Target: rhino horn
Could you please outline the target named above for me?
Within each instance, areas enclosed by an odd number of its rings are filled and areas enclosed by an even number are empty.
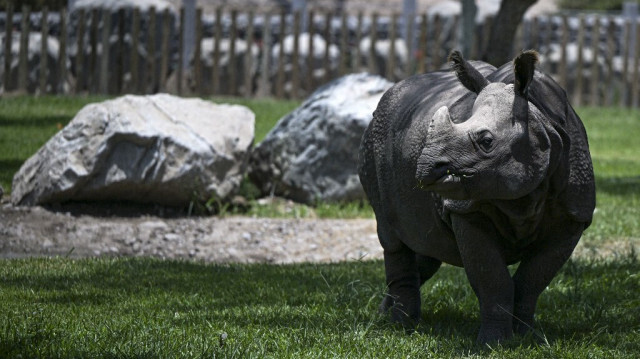
[[[435,113],[432,118],[430,125],[430,129],[437,128],[444,129],[448,127],[453,127],[453,123],[450,116],[448,106],[441,106]]]
[[[462,85],[471,91],[477,94],[481,92],[489,83],[489,81],[467,61],[463,57],[459,51],[453,51],[449,56],[448,60],[452,62],[452,67]]]

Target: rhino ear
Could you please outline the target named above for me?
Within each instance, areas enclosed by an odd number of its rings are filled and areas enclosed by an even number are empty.
[[[533,50],[528,50],[519,54],[514,60],[514,68],[515,82],[514,86],[517,93],[527,99],[528,94],[528,90],[533,78],[535,71],[535,67],[538,62],[539,57],[537,52]]]
[[[485,77],[463,58],[461,53],[458,51],[453,51],[449,56],[448,60],[452,62],[452,67],[457,77],[464,87],[477,94],[490,83]]]

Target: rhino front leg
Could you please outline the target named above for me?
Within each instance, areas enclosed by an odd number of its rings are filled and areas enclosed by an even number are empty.
[[[414,327],[419,321],[421,312],[420,291],[419,293],[420,279],[418,267],[416,261],[416,254],[405,245],[401,243],[393,250],[385,249],[384,254],[386,281],[388,292],[382,302],[380,308],[381,312],[385,312],[390,311],[392,321],[401,324],[406,328]]]
[[[527,255],[522,260],[513,278],[515,287],[514,292],[514,332],[518,334],[525,334],[533,330],[534,320],[534,314],[538,298],[541,293],[550,283],[558,271],[569,258],[578,242],[585,224],[574,222],[573,224],[558,226],[563,228],[563,233],[556,233],[548,235],[546,241],[534,243],[527,251]]]
[[[481,317],[481,326],[477,339],[477,343],[482,344],[502,341],[512,336],[512,321],[514,297],[514,285],[507,268],[502,248],[497,239],[497,233],[491,222],[481,214],[467,214],[463,215],[451,214],[451,220],[464,268],[470,283],[479,301]]]

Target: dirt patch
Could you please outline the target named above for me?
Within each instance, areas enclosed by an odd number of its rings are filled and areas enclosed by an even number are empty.
[[[175,259],[190,259],[221,263],[235,262],[250,263],[336,262],[340,261],[382,259],[382,250],[377,238],[375,220],[367,219],[346,220],[338,219],[280,219],[233,216],[213,217],[190,217],[159,208],[111,207],[107,209],[89,205],[62,208],[16,207],[4,202],[0,207],[0,258],[16,258],[38,256],[68,256],[73,258],[103,256],[147,256]],[[617,240],[604,242],[582,241],[574,253],[573,258],[624,258],[640,250],[639,241]]]
[[[225,217],[197,217],[175,216],[171,213],[135,215],[118,209],[116,215],[104,212],[88,214],[80,214],[76,211],[53,210],[40,207],[15,207],[4,203],[0,208],[0,258],[14,258],[36,256],[68,256],[72,257],[111,256],[149,256],[176,259],[191,259],[222,263],[227,262],[264,262],[268,263],[323,262],[382,258],[382,250],[377,239],[375,221],[362,219],[354,220],[322,219],[282,219],[229,216]]]

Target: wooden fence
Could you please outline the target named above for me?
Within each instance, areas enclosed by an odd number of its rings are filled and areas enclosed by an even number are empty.
[[[3,92],[50,93],[87,93],[106,94],[167,92],[186,95],[274,96],[280,98],[302,98],[324,83],[350,72],[368,71],[396,81],[413,74],[439,69],[446,64],[446,54],[459,46],[458,19],[423,15],[404,21],[398,15],[365,17],[361,14],[336,16],[312,11],[302,14],[261,13],[220,8],[211,16],[204,16],[198,8],[195,18],[195,35],[192,43],[184,42],[185,12],[126,10],[115,12],[99,9],[81,10],[51,14],[43,10],[38,24],[26,6],[19,13],[8,9],[0,36],[4,35],[1,82]],[[524,22],[517,33],[514,49],[538,48],[542,56],[541,68],[552,75],[571,95],[573,104],[639,107],[640,27],[638,20],[609,16],[584,14],[579,16],[559,15],[538,17]],[[474,31],[470,58],[479,58],[487,44],[491,18]],[[29,42],[39,40],[40,50],[33,54]],[[183,54],[185,47],[192,49],[186,59]]]

